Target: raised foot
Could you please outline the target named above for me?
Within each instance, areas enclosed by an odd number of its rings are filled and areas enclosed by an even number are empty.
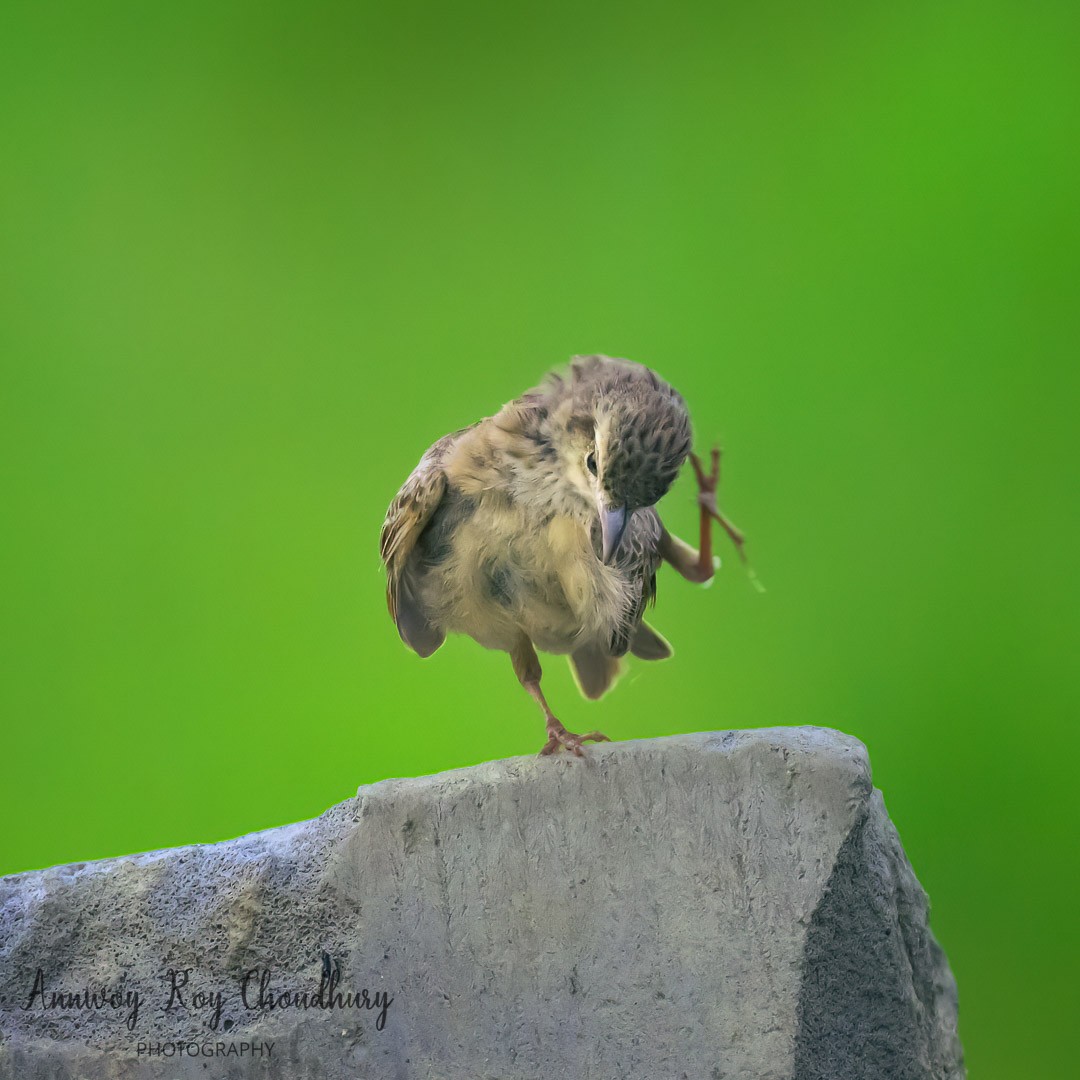
[[[611,741],[606,735],[596,731],[582,735],[569,732],[559,721],[555,720],[547,724],[548,740],[541,750],[539,755],[549,755],[565,747],[573,752],[576,756],[584,757],[582,743],[588,741]]]
[[[744,563],[746,559],[744,548],[745,538],[743,534],[718,508],[716,498],[720,475],[720,449],[714,446],[711,451],[711,463],[710,472],[706,474],[699,458],[692,451],[689,456],[694,469],[699,489],[698,496],[699,507],[717,521],[731,539]]]

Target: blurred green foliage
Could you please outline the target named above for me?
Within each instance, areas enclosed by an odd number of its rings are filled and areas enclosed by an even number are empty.
[[[401,645],[385,610],[376,535],[387,503],[431,440],[496,409],[576,352],[601,351],[650,363],[688,397],[701,450],[719,438],[726,448],[722,505],[748,533],[750,555],[769,592],[758,595],[732,555],[709,592],[662,571],[654,623],[676,646],[674,661],[635,667],[601,704],[581,701],[562,657],[545,659],[547,696],[569,726],[630,738],[704,729],[785,724],[832,725],[863,738],[961,984],[961,1035],[976,1078],[1064,1077],[1074,1056],[1061,1037],[1075,1019],[1077,623],[1078,9],[1069,3],[766,4],[89,4],[7,3],[0,12],[0,431],[4,872],[230,836],[314,815],[366,782],[536,751],[543,725],[504,657],[457,638],[423,663]],[[695,538],[690,470],[661,507],[672,529]]]

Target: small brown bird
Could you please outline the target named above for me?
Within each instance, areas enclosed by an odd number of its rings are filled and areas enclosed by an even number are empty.
[[[403,641],[423,658],[432,654],[450,633],[466,633],[484,647],[508,652],[518,679],[543,710],[548,735],[542,755],[565,747],[580,756],[582,742],[608,740],[600,731],[579,736],[567,730],[550,709],[540,686],[541,668],[535,649],[568,656],[581,692],[590,699],[600,698],[618,677],[626,651],[645,661],[671,657],[671,645],[642,619],[647,604],[656,600],[656,570],[664,559],[690,582],[708,582],[715,570],[711,547],[711,519],[718,520],[741,550],[742,536],[716,508],[720,452],[714,448],[708,475],[691,451],[691,424],[683,397],[647,367],[621,359],[586,355],[490,416],[444,437],[428,449],[391,504],[381,530],[380,552],[387,571],[387,603]],[[654,506],[670,488],[689,453],[697,477],[701,515],[699,552],[668,532]]]

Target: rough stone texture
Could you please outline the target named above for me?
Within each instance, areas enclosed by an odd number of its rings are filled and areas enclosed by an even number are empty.
[[[821,728],[787,728],[713,733],[589,747],[587,760],[518,758],[427,777],[376,783],[317,819],[229,841],[27,873],[0,880],[0,1078],[106,1077],[460,1078],[798,1080],[963,1077],[954,980],[927,924],[927,904],[871,780],[865,749],[855,739]],[[245,1009],[239,991],[245,971],[271,969],[271,989],[314,993],[336,961],[342,974],[337,990],[390,996],[381,1031],[375,1009]],[[46,994],[106,988],[141,995],[133,1031],[124,1024],[131,1009],[25,1008],[40,967]],[[271,1058],[199,1056],[200,1048],[272,1042]],[[168,969],[192,969],[184,1004],[168,1009]],[[212,1031],[213,999],[196,1009],[191,993],[223,994],[220,1027]],[[181,1041],[182,1057],[138,1056],[138,1043],[166,1047]]]

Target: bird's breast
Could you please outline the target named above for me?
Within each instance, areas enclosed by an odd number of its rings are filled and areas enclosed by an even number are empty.
[[[627,609],[630,585],[622,571],[599,562],[586,524],[564,514],[541,518],[511,500],[480,499],[473,513],[455,529],[449,557],[425,576],[423,587],[426,603],[436,611],[441,625],[449,631],[467,633],[488,648],[507,648],[522,631],[544,652],[567,653],[585,641],[606,638]]]

